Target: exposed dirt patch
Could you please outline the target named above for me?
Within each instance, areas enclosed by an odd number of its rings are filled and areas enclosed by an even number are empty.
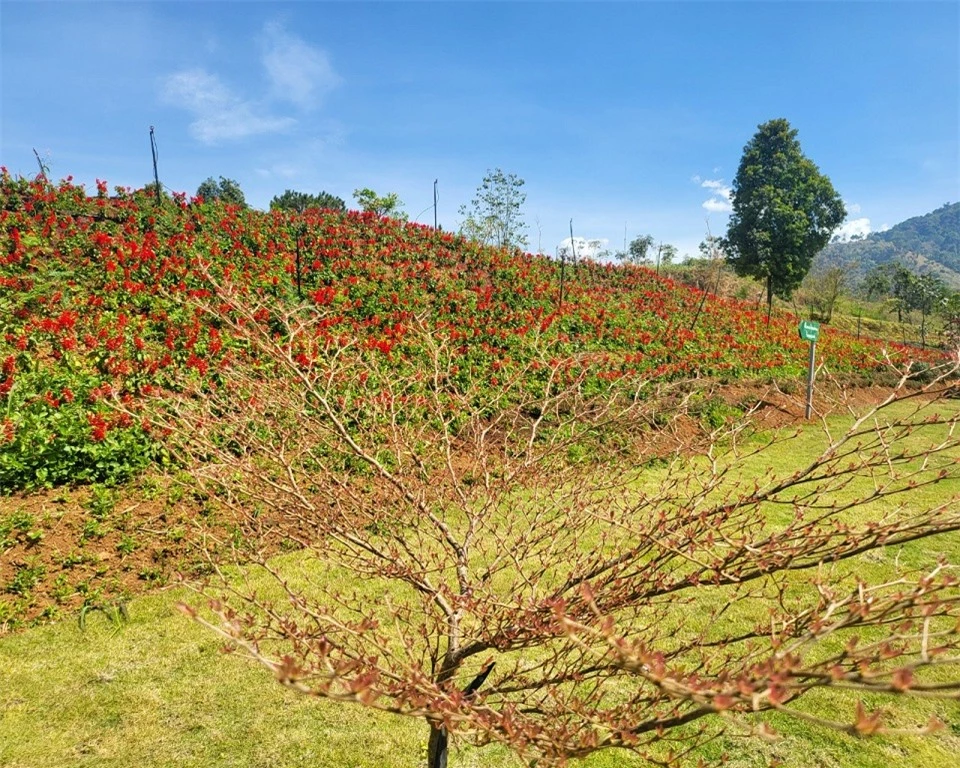
[[[806,422],[806,383],[790,380],[783,382],[738,382],[723,385],[706,383],[688,394],[689,400],[686,408],[643,436],[637,446],[642,460],[670,454],[695,452],[708,443],[714,430],[723,430],[746,418],[755,430],[776,430]],[[882,402],[891,394],[890,386],[850,386],[845,383],[827,381],[816,383],[812,420],[844,413],[859,413]]]
[[[135,593],[166,585],[174,573],[199,574],[205,562],[198,544],[205,531],[230,536],[230,521],[208,504],[189,495],[169,478],[147,477],[119,490],[95,487],[54,490],[0,497],[0,634],[28,623],[77,612],[81,606],[108,608],[126,600]]]

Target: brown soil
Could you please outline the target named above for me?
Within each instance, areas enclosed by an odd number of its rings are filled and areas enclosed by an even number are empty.
[[[229,521],[175,485],[168,477],[145,477],[125,488],[96,493],[93,488],[59,489],[0,498],[0,635],[29,623],[41,622],[76,612],[83,606],[107,609],[115,607],[137,593],[165,586],[176,572],[199,575],[205,561],[198,545],[202,532],[218,530],[222,534],[229,534]]]
[[[763,431],[780,429],[805,423],[806,397],[806,385],[792,380],[784,383],[739,382],[721,385],[706,385],[696,390],[697,405],[682,413],[654,433],[645,435],[638,450],[641,457],[646,458],[695,451],[709,442],[711,429],[705,414],[712,404],[721,403],[729,408],[724,429],[733,421],[746,417],[752,428]],[[861,412],[880,403],[890,395],[891,387],[875,386],[850,386],[846,383],[829,381],[816,383],[812,419],[852,412]]]

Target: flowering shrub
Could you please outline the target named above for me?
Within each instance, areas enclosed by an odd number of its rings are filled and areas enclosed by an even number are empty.
[[[301,365],[311,366],[334,346],[355,345],[369,355],[387,355],[399,369],[417,373],[423,353],[408,337],[413,324],[427,324],[434,335],[456,345],[459,360],[450,376],[499,388],[515,370],[527,370],[529,388],[543,387],[529,359],[530,340],[537,338],[571,361],[565,374],[570,380],[585,373],[598,384],[640,374],[656,379],[800,375],[806,366],[805,344],[796,337],[795,318],[785,314],[766,325],[764,316],[738,302],[708,297],[698,317],[702,294],[641,268],[579,263],[558,308],[558,267],[547,258],[485,247],[428,227],[356,212],[267,213],[177,196],[160,209],[140,193],[122,189],[109,198],[103,181],[92,196],[68,179],[58,184],[13,177],[2,169],[0,183],[0,489],[123,479],[157,456],[150,435],[134,416],[119,417],[108,401],[119,398],[133,414],[142,397],[175,388],[183,370],[207,387],[216,388],[224,367],[255,362],[205,304],[214,300],[216,286],[228,285],[240,295],[309,307],[323,316],[312,339],[299,339],[291,350]],[[833,371],[873,371],[887,364],[884,356],[904,357],[906,350],[882,347],[827,329],[821,337],[821,356]],[[280,332],[280,327],[266,310],[254,320]]]

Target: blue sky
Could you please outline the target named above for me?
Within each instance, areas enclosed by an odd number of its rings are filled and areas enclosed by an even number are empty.
[[[445,3],[1,2],[0,163],[16,174],[36,173],[35,147],[56,177],[139,187],[152,179],[148,126],[156,126],[161,181],[171,190],[193,192],[207,176],[236,178],[252,205],[263,208],[284,189],[333,192],[351,204],[355,187],[399,193],[411,217],[432,224],[433,180],[438,179],[440,224],[456,229],[459,205],[469,202],[487,169],[499,168],[525,179],[529,248],[553,253],[573,222],[576,235],[606,240],[612,249],[644,232],[693,254],[708,229],[720,235],[726,230],[729,188],[744,146],[761,122],[784,116],[797,129],[803,150],[830,178],[849,206],[848,233],[876,230],[960,199],[960,2],[795,2]]]

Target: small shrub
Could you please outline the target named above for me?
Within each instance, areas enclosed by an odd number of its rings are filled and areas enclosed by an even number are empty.
[[[97,484],[92,487],[90,500],[88,501],[87,508],[96,520],[103,521],[114,509],[116,501],[115,494],[109,489],[102,485]]]
[[[916,361],[911,364],[909,371],[910,375],[910,382],[917,386],[928,384],[932,382],[937,377],[937,370],[929,363],[920,361]]]
[[[60,573],[55,579],[50,592],[51,596],[55,599],[57,603],[63,603],[75,592],[74,588],[70,585],[66,575]]]
[[[131,554],[140,547],[140,544],[135,537],[125,534],[121,538],[116,547],[117,551],[126,556]]]
[[[77,551],[71,551],[64,556],[60,562],[61,568],[68,569],[87,563],[96,561],[96,557]]]
[[[705,427],[711,430],[717,430],[743,416],[743,410],[728,404],[719,397],[712,397],[701,402],[694,404],[691,409],[691,414],[697,417]]]
[[[43,376],[28,374],[18,378],[18,385],[8,398],[8,407],[13,416],[10,421],[13,440],[0,442],[0,486],[7,491],[26,490],[89,482],[121,483],[141,471],[158,456],[156,444],[138,426],[112,429],[99,442],[91,439],[87,408],[84,403],[89,388],[72,380],[56,383],[76,391],[75,400],[55,407],[49,406],[43,396],[51,388],[51,381]]]
[[[590,451],[588,447],[580,443],[570,444],[567,450],[567,461],[571,464],[581,464],[587,461],[590,455]]]
[[[45,567],[42,565],[22,565],[17,570],[11,582],[6,586],[6,592],[26,597],[42,579],[45,573]]]
[[[104,525],[99,520],[87,520],[84,524],[81,530],[81,541],[85,541],[91,539],[98,539],[102,538],[106,535],[107,531]]]
[[[163,579],[163,572],[162,568],[155,566],[151,567],[147,567],[138,572],[138,576],[141,580],[153,583],[160,583]]]
[[[166,536],[169,540],[175,543],[182,542],[186,537],[186,532],[183,526],[176,526],[169,529]]]
[[[781,392],[787,395],[794,395],[800,392],[801,390],[800,382],[795,379],[786,379],[777,383]]]
[[[29,546],[33,546],[39,543],[43,537],[43,533],[37,526],[37,521],[31,513],[17,508],[0,521],[0,551],[10,548],[19,541],[23,541]]]
[[[20,612],[16,606],[5,600],[0,600],[0,633],[7,631],[12,631],[18,629],[22,624],[22,620],[17,616]]]

